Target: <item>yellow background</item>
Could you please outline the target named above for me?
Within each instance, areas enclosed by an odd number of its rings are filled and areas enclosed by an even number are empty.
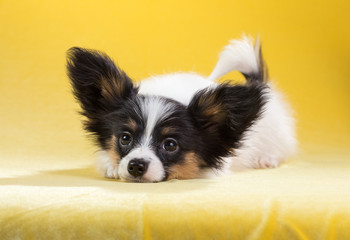
[[[349,239],[350,203],[350,109],[350,2],[345,0],[325,1],[277,1],[273,0],[211,1],[85,1],[20,1],[0,0],[0,239],[24,238],[29,239],[76,239],[151,238],[166,239],[172,236],[178,239],[202,238],[235,239]],[[231,38],[239,38],[243,32],[255,36],[259,33],[263,43],[263,52],[269,68],[270,76],[287,96],[294,109],[297,120],[300,154],[291,161],[276,169],[251,171],[222,178],[167,182],[156,184],[121,183],[104,179],[92,169],[95,148],[82,129],[78,113],[79,107],[72,96],[69,82],[65,72],[65,53],[72,45],[104,50],[136,81],[151,75],[180,71],[194,71],[206,75],[210,74],[217,61],[219,53]],[[243,78],[236,73],[226,77]]]
[[[102,50],[106,52],[136,81],[149,76],[176,71],[194,71],[206,75],[210,74],[218,58],[218,54],[230,39],[239,37],[244,33],[255,36],[259,33],[263,43],[263,51],[269,68],[270,76],[287,96],[296,113],[300,145],[303,151],[322,151],[329,149],[349,148],[350,136],[350,67],[350,14],[349,1],[273,1],[186,1],[0,1],[0,135],[0,158],[13,159],[12,165],[28,163],[23,159],[46,159],[52,164],[65,160],[85,161],[92,158],[91,143],[85,138],[76,112],[79,108],[72,97],[68,80],[65,73],[65,51],[73,46],[78,46]]]

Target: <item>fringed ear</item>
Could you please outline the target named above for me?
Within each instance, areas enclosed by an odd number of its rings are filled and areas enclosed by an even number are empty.
[[[67,59],[67,65],[68,75],[71,80],[75,96],[80,102],[82,107],[87,113],[91,112],[93,113],[101,111],[107,111],[115,105],[131,96],[135,90],[131,80],[122,70],[118,69],[114,63],[106,54],[96,51],[75,47],[68,50]]]
[[[263,107],[266,101],[265,91],[266,85],[260,84],[238,85],[232,86],[227,84],[223,84],[215,88],[210,88],[202,90],[195,95],[189,105],[188,110],[204,140],[207,147],[204,151],[203,158],[210,167],[220,167],[221,163],[221,158],[229,155],[233,149],[238,147],[245,131],[257,120],[263,111]]]
[[[87,117],[87,121],[85,123],[85,128],[89,131],[98,136],[103,135],[102,132],[105,128],[103,125],[103,119],[105,115],[119,108],[123,104],[125,100],[137,93],[137,88],[134,88],[132,81],[122,70],[118,69],[114,63],[106,54],[96,51],[75,47],[68,50],[67,57],[67,70],[73,89],[74,94],[77,100],[79,101],[82,108],[82,114]]]

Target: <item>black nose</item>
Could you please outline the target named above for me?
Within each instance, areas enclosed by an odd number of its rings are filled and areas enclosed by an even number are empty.
[[[141,159],[134,159],[130,161],[128,165],[128,171],[132,176],[137,177],[141,176],[146,172],[148,167],[148,163]]]

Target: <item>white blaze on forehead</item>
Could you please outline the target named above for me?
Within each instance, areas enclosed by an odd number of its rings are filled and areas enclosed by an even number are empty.
[[[144,134],[141,140],[141,144],[146,146],[150,144],[152,137],[152,133],[157,123],[158,123],[168,117],[173,113],[174,109],[174,105],[172,102],[168,102],[164,99],[156,96],[147,96],[146,98],[140,101],[140,103],[142,114],[143,119],[146,121],[146,127],[144,133]]]

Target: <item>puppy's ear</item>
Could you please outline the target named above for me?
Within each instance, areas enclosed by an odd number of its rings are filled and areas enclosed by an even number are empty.
[[[74,47],[68,50],[67,55],[67,72],[72,84],[74,94],[77,100],[79,101],[82,108],[82,114],[86,116],[85,128],[89,131],[99,136],[104,134],[103,117],[110,112],[119,108],[126,99],[137,93],[137,89],[135,89],[131,80],[122,70],[118,69],[114,63],[106,54],[96,51]]]
[[[124,100],[131,96],[135,90],[131,80],[122,70],[118,69],[114,63],[106,54],[96,51],[74,47],[68,50],[67,55],[67,67],[68,75],[71,80],[75,96],[80,102],[83,109],[87,114],[110,110],[112,108],[123,100]]]
[[[221,158],[229,155],[232,150],[238,147],[245,131],[258,119],[262,112],[266,99],[265,93],[266,85],[260,84],[237,85],[233,86],[227,84],[223,84],[215,88],[204,89],[196,94],[191,101],[188,107],[189,112],[204,141],[205,147],[203,157],[208,166],[218,168],[222,163]]]

